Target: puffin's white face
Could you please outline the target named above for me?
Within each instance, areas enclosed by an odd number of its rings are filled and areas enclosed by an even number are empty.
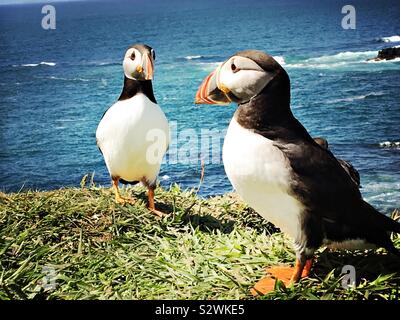
[[[282,68],[272,57],[261,51],[255,50],[248,50],[239,52],[221,64],[218,68],[208,75],[200,86],[196,94],[195,103],[200,104],[226,104],[231,102],[244,103],[248,101],[259,94],[275,76],[279,73]]]
[[[240,101],[247,101],[261,92],[261,91],[271,79],[271,76],[255,62],[249,58],[238,56],[233,56],[219,67],[216,72],[216,82],[219,89],[225,93],[231,92]]]
[[[148,53],[141,53],[138,49],[134,48],[129,48],[126,52],[124,57],[123,64],[124,73],[127,78],[137,80],[153,80],[154,64],[154,53],[153,49]]]

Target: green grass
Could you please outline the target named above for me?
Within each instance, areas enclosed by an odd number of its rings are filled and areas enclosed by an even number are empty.
[[[160,221],[145,208],[146,194],[143,188],[125,189],[124,193],[132,193],[137,200],[137,204],[122,206],[115,204],[111,190],[92,186],[87,187],[82,182],[82,188],[64,189],[46,192],[26,192],[0,195],[0,299],[254,299],[249,292],[253,284],[262,277],[267,266],[293,263],[294,257],[290,241],[237,199],[233,194],[207,199],[199,199],[194,191],[181,191],[176,185],[167,191],[157,188],[156,199],[159,208],[170,214]],[[382,250],[355,253],[320,250],[311,277],[290,288],[277,283],[276,290],[260,299],[399,299],[396,295],[400,284],[399,261]],[[354,265],[357,273],[357,287],[350,289],[342,289],[340,271],[344,264]],[[49,269],[54,271],[53,275],[43,277]],[[400,248],[400,239],[395,238],[396,245]],[[56,284],[46,287],[46,282]]]

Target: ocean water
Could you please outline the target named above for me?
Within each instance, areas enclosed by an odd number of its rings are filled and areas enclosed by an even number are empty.
[[[365,198],[385,213],[400,205],[400,145],[389,148],[385,142],[400,142],[400,61],[366,62],[367,58],[374,57],[381,48],[400,45],[400,1],[351,1],[356,9],[356,30],[344,30],[341,26],[343,1],[296,1],[292,0],[266,1],[127,1],[54,3],[56,10],[56,30],[44,30],[41,26],[41,4],[0,5],[0,190],[17,191],[23,189],[50,189],[78,185],[83,175],[95,172],[94,181],[103,186],[110,186],[108,174],[95,142],[95,131],[102,114],[119,96],[123,78],[121,62],[126,48],[133,43],[144,42],[153,47],[156,53],[154,88],[157,100],[174,126],[172,153],[162,166],[160,177],[162,186],[178,183],[184,188],[197,187],[199,180],[201,159],[207,156],[207,147],[202,147],[201,130],[214,130],[214,137],[223,134],[235,110],[235,106],[196,106],[193,102],[195,93],[203,78],[221,62],[236,51],[251,48],[263,50],[275,56],[287,71],[291,79],[293,112],[313,136],[322,136],[328,139],[332,150],[338,157],[351,161],[361,174],[362,192]],[[205,165],[205,180],[199,192],[203,197],[232,191],[220,161]],[[218,148],[222,142],[214,139],[213,151],[218,161]],[[195,133],[199,139],[189,139],[186,133]]]

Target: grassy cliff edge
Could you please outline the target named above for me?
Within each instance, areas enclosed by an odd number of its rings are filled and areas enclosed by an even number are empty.
[[[267,223],[232,194],[206,199],[198,198],[195,191],[182,191],[177,185],[167,190],[157,189],[156,200],[159,208],[169,215],[159,220],[147,210],[145,205],[146,197],[145,189],[138,187],[125,189],[123,193],[131,193],[137,201],[135,205],[122,206],[115,204],[112,190],[93,186],[86,187],[83,183],[81,188],[70,188],[44,192],[30,191],[8,194],[0,193],[0,299],[254,299],[248,289],[265,274],[265,266],[294,263],[294,256],[290,240]],[[266,299],[399,299],[400,274],[398,258],[388,255],[383,249],[365,252],[332,252],[322,248],[318,253],[316,262],[310,278],[304,279],[294,287],[286,288],[278,282],[275,291],[261,298]],[[353,265],[356,271],[357,286],[347,289],[343,288],[341,270],[344,265]],[[400,247],[400,237],[395,238],[396,247]]]

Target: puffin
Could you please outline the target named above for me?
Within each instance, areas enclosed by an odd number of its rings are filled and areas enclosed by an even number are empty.
[[[123,60],[124,81],[122,91],[117,101],[105,112],[98,125],[96,132],[96,139],[97,145],[103,155],[106,166],[110,175],[115,195],[115,201],[119,204],[134,204],[134,199],[121,196],[119,189],[119,182],[126,184],[134,184],[141,182],[148,188],[148,210],[161,217],[163,213],[155,208],[154,193],[162,160],[169,146],[170,136],[169,126],[167,118],[155,99],[152,84],[154,70],[155,52],[151,47],[145,44],[136,44],[129,47],[125,53]]]
[[[243,200],[264,218],[278,227],[293,240],[296,257],[294,266],[277,266],[267,270],[267,276],[259,281],[253,288],[258,295],[273,291],[276,279],[280,279],[287,286],[292,285],[310,274],[315,251],[319,248],[325,246],[342,249],[360,249],[382,247],[391,253],[400,256],[400,251],[396,249],[390,238],[390,232],[400,233],[400,224],[381,213],[363,199],[359,189],[350,176],[329,149],[318,144],[292,113],[290,105],[290,80],[286,70],[271,56],[259,50],[244,50],[236,53],[221,64],[204,79],[195,96],[195,104],[224,104],[237,103],[238,106],[230,122],[224,141],[222,158],[226,174],[234,188]]]
[[[348,161],[341,159],[337,159],[343,168],[351,178],[358,188],[362,188],[361,186],[360,175],[357,169]],[[330,148],[329,147],[328,141],[324,138],[320,137],[316,137],[315,136],[314,141],[322,147],[326,149]]]

